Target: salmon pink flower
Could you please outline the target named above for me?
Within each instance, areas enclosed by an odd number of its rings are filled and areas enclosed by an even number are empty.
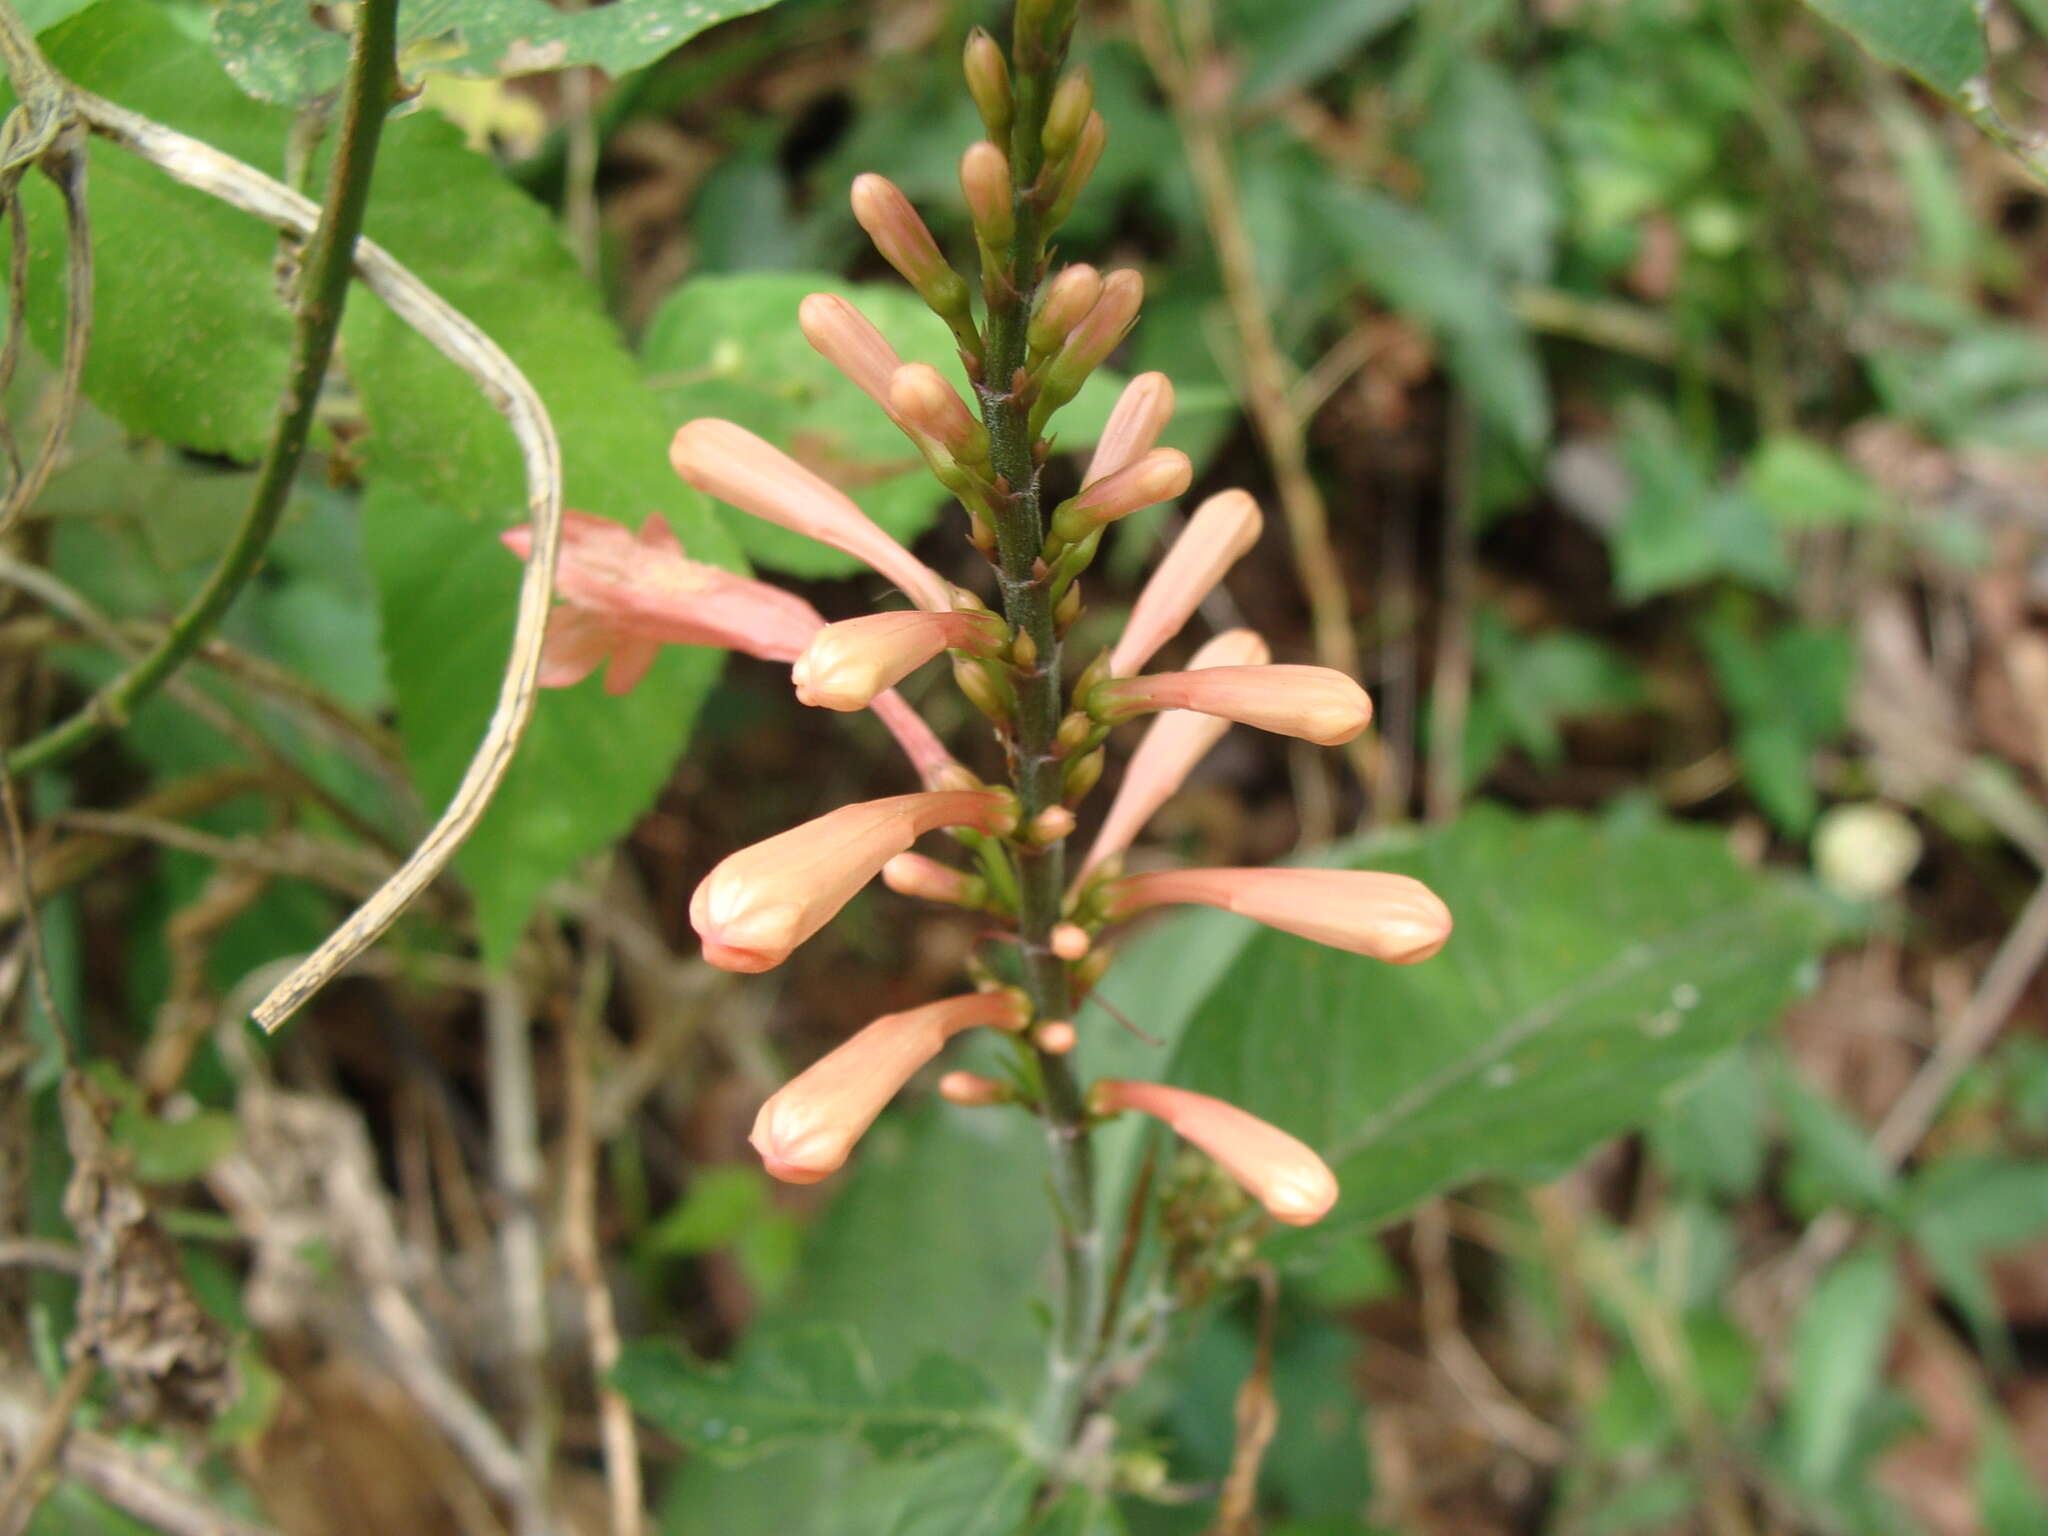
[[[961,1107],[990,1107],[1011,1102],[1015,1095],[1009,1085],[985,1075],[957,1069],[943,1075],[936,1084],[939,1095],[948,1102]]]
[[[1172,415],[1175,404],[1175,389],[1166,375],[1155,371],[1135,376],[1124,388],[1107,422],[1082,481],[1084,485],[1095,483],[1130,465],[1153,448]]]
[[[1363,689],[1345,674],[1323,667],[1278,664],[1263,666],[1218,667],[1101,682],[1091,693],[1088,708],[1098,719],[1115,723],[1161,709],[1188,709],[1326,746],[1341,745],[1359,736],[1371,719],[1371,704]]]
[[[851,207],[855,217],[881,254],[933,309],[945,316],[965,315],[970,300],[965,282],[947,263],[925,223],[900,189],[878,174],[866,173],[856,177],[851,188]]]
[[[959,870],[923,855],[912,852],[896,855],[883,866],[881,876],[888,888],[901,895],[948,905],[977,909],[987,903],[988,883],[982,878]]]
[[[1185,779],[1229,728],[1229,720],[1185,710],[1168,710],[1156,716],[1129,762],[1120,786],[1080,872],[1080,881],[1105,861],[1123,853],[1162,805],[1178,791]],[[1265,641],[1252,630],[1238,629],[1216,636],[1195,653],[1189,669],[1263,666],[1269,655]]]
[[[1142,508],[1176,498],[1186,491],[1192,479],[1192,467],[1187,455],[1176,449],[1155,448],[1103,479],[1087,485],[1055,513],[1051,526],[1054,537],[1076,542],[1089,533]]]
[[[959,996],[876,1019],[765,1101],[749,1137],[771,1176],[796,1184],[815,1183],[837,1170],[886,1104],[959,1032],[976,1026],[1020,1030],[1029,1019],[1029,1006],[1018,992],[1005,990]]]
[[[1069,334],[1092,310],[1102,295],[1103,279],[1095,267],[1085,264],[1076,264],[1065,268],[1041,288],[1036,308],[1027,328],[1027,345],[1035,356],[1057,351]]]
[[[909,610],[872,614],[822,626],[793,665],[792,676],[799,699],[805,704],[847,712],[868,707],[875,697],[942,652],[951,648],[979,657],[993,656],[1002,644],[1002,622],[989,612]]]
[[[1380,872],[1281,867],[1174,870],[1125,876],[1106,883],[1106,913],[1115,921],[1159,905],[1189,903],[1216,907],[1334,948],[1398,964],[1417,963],[1435,955],[1449,938],[1453,919],[1442,901],[1422,883],[1405,875]]]
[[[868,518],[843,492],[744,428],[727,421],[707,417],[683,424],[672,441],[670,456],[675,471],[691,485],[750,514],[853,555],[897,585],[921,607],[940,611],[951,608],[949,585]]]
[[[893,417],[914,437],[937,443],[954,459],[972,462],[986,459],[988,451],[987,431],[968,409],[958,393],[937,369],[926,363],[906,363],[892,375],[889,394]]]
[[[854,304],[836,295],[820,293],[807,296],[799,305],[799,326],[812,347],[894,419],[895,412],[890,400],[891,378],[904,363],[891,344]]]
[[[1334,1206],[1340,1192],[1334,1173],[1314,1151],[1293,1136],[1221,1099],[1162,1084],[1103,1078],[1092,1086],[1088,1102],[1096,1113],[1106,1115],[1132,1109],[1156,1117],[1209,1156],[1278,1221],[1303,1227],[1319,1220]]]
[[[693,894],[689,915],[710,964],[730,971],[757,972],[775,967],[834,916],[893,856],[908,851],[918,837],[943,827],[970,827],[990,834],[1011,831],[1016,816],[1009,795],[983,790],[950,790],[898,796],[845,806],[728,856],[708,874]]]
[[[1144,587],[1110,656],[1109,674],[1126,678],[1138,672],[1160,648],[1175,636],[1228,571],[1255,543],[1262,529],[1262,516],[1254,499],[1242,490],[1229,490],[1210,497],[1202,503]]]

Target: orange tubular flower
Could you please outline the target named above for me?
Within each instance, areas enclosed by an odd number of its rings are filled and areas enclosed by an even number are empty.
[[[1142,508],[1179,497],[1192,481],[1192,464],[1184,453],[1174,449],[1152,449],[1107,477],[1087,485],[1055,514],[1051,531],[1060,538],[1074,540]]]
[[[1205,499],[1144,587],[1110,656],[1109,674],[1122,678],[1135,675],[1160,648],[1175,636],[1228,571],[1258,540],[1263,520],[1255,500],[1243,490],[1229,490]]]
[[[986,612],[910,610],[871,614],[819,628],[793,666],[792,676],[799,699],[807,705],[850,712],[869,706],[876,696],[946,649],[959,649],[978,656],[994,655],[1001,642],[1002,622]]]
[[[1442,949],[1452,930],[1452,917],[1442,901],[1418,880],[1392,873],[1302,868],[1228,868],[1166,871],[1125,876],[1107,883],[1106,915],[1117,921],[1162,904],[1192,903],[1219,908],[1334,948],[1398,964],[1411,964],[1428,959]]]
[[[708,962],[727,971],[756,972],[773,968],[835,915],[895,855],[908,851],[918,837],[943,827],[967,827],[998,834],[1012,829],[1014,814],[1009,796],[986,790],[950,790],[898,796],[846,806],[727,857],[708,874],[693,895],[689,914]]]
[[[1188,709],[1326,746],[1342,745],[1358,736],[1370,721],[1373,709],[1363,689],[1345,674],[1323,667],[1292,665],[1218,667],[1111,680],[1095,687],[1088,708],[1099,719],[1114,723],[1158,710]]]
[[[798,1185],[818,1182],[842,1166],[853,1147],[892,1098],[963,1029],[985,1026],[1017,1031],[1029,1020],[1029,1006],[1019,993],[1007,990],[961,996],[878,1018],[783,1087],[763,1104],[749,1137],[770,1175]]]
[[[1278,1221],[1303,1227],[1319,1220],[1335,1205],[1340,1190],[1334,1173],[1312,1149],[1276,1127],[1225,1101],[1187,1090],[1149,1082],[1101,1078],[1091,1087],[1090,1106],[1098,1115],[1133,1110],[1156,1117],[1209,1156]]]
[[[1175,391],[1168,377],[1158,371],[1135,376],[1126,386],[1113,409],[1081,483],[1090,485],[1127,467],[1152,449],[1175,409]]]
[[[799,325],[809,343],[894,420],[895,412],[890,400],[891,377],[904,363],[891,344],[855,305],[839,296],[820,293],[807,296],[799,305]]]
[[[727,421],[707,417],[683,424],[672,441],[670,456],[675,471],[691,485],[752,515],[851,554],[893,582],[923,609],[944,610],[951,608],[949,585],[875,524],[844,493],[746,429]]]
[[[1171,710],[1158,714],[1130,759],[1122,781],[1078,877],[1082,881],[1105,860],[1123,853],[1162,805],[1178,791],[1187,776],[1229,728],[1229,720],[1185,710]],[[1263,665],[1270,656],[1265,641],[1252,630],[1238,629],[1217,636],[1204,645],[1189,662],[1190,671],[1219,667],[1253,667]]]

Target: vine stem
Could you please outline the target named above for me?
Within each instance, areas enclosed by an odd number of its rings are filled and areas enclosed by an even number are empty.
[[[1016,230],[999,272],[982,285],[989,303],[978,393],[994,469],[1009,492],[993,516],[1005,616],[1036,648],[1031,665],[1016,670],[1011,768],[1025,823],[1063,799],[1063,773],[1055,739],[1062,711],[1062,654],[1046,573],[1038,558],[1045,537],[1037,451],[1028,402],[1016,387],[1027,358],[1027,324],[1045,262],[1042,132],[1076,8],[1073,0],[1047,5],[1024,0],[1017,7],[1013,36],[1014,110],[1008,146]],[[1046,1372],[1032,1427],[1037,1446],[1051,1461],[1060,1458],[1074,1439],[1100,1314],[1104,1242],[1096,1211],[1090,1129],[1080,1086],[1067,1059],[1037,1050],[1035,1059],[1059,1240],[1059,1278]],[[1068,973],[1050,947],[1051,930],[1060,921],[1065,880],[1063,844],[1017,845],[1018,921],[1027,991],[1039,1019],[1065,1020],[1073,1007]]]
[[[156,646],[62,722],[9,753],[8,767],[18,775],[58,763],[127,721],[212,634],[232,602],[259,567],[286,504],[303,455],[340,324],[368,200],[371,176],[385,118],[396,96],[396,0],[367,0],[359,7],[341,131],[320,216],[308,247],[298,290],[293,344],[285,388],[249,504],[220,562]],[[26,56],[12,36],[6,51],[11,63]],[[2,24],[11,32],[21,24],[9,13]]]

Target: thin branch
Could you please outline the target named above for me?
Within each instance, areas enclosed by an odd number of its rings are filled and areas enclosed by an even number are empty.
[[[71,1431],[72,1422],[98,1371],[97,1357],[88,1350],[75,1360],[21,1453],[9,1482],[0,1491],[0,1536],[19,1536],[34,1514],[48,1488],[45,1482]]]
[[[1452,401],[1445,488],[1442,559],[1442,604],[1432,674],[1426,810],[1430,821],[1444,821],[1455,815],[1464,789],[1464,750],[1473,679],[1474,538],[1477,514],[1476,415],[1469,399],[1459,390]]]
[[[546,1269],[538,1214],[543,1173],[533,1066],[530,1013],[522,986],[501,977],[484,991],[491,1140],[499,1214],[497,1239],[509,1324],[509,1348],[518,1399],[520,1450],[534,1504],[520,1515],[521,1536],[537,1536],[533,1517],[545,1512],[553,1442],[552,1412],[547,1386],[548,1335]]]
[[[9,753],[9,767],[21,774],[59,763],[128,720],[210,635],[261,563],[291,491],[305,448],[346,303],[354,248],[363,223],[378,143],[396,88],[396,0],[368,0],[358,9],[342,130],[300,285],[292,352],[285,388],[248,508],[214,571],[158,644],[142,661],[102,688],[72,716]]]

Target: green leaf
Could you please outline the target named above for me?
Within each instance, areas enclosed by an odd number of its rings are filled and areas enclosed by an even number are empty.
[[[509,644],[521,568],[496,535],[525,518],[525,486],[515,440],[472,383],[379,305],[359,296],[345,319],[346,356],[371,429],[365,448],[372,479],[363,522],[383,619],[383,645],[408,760],[427,804],[443,805],[466,767],[493,707]],[[666,517],[694,557],[731,566],[737,553],[701,498],[675,478],[665,458],[672,425],[646,388],[595,293],[577,271],[547,214],[462,143],[458,129],[430,116],[412,116],[389,126],[368,214],[367,231],[500,344],[542,395],[560,437],[569,505],[636,525],[652,512]],[[495,803],[459,857],[475,895],[488,954],[507,954],[545,887],[624,834],[667,778],[721,658],[717,652],[671,646],[641,687],[622,699],[603,695],[598,681],[542,694],[533,722]]]
[[[736,420],[839,485],[884,528],[907,545],[930,527],[950,500],[915,449],[881,410],[811,347],[797,326],[797,309],[805,295],[833,293],[854,302],[889,339],[905,361],[926,362],[944,373],[965,400],[973,399],[947,326],[902,284],[853,285],[825,274],[753,271],[697,277],[676,290],[655,313],[641,347],[650,385],[672,421],[710,415]],[[751,517],[736,515],[729,521],[750,557],[775,569],[806,577],[843,576],[867,571],[857,558]],[[1054,422],[1062,447],[1086,447],[1098,437],[1122,380],[1099,374]]]
[[[1561,214],[1554,170],[1541,133],[1528,114],[1515,78],[1483,54],[1463,50],[1453,55],[1437,82],[1416,138],[1416,153],[1428,180],[1427,205],[1449,232],[1503,279],[1535,283],[1549,280]]]
[[[1846,630],[1797,625],[1782,626],[1761,640],[1750,637],[1731,606],[1720,607],[1702,621],[1699,635],[1735,719],[1735,748],[1747,782],[1764,809],[1781,828],[1796,835],[1809,831],[1820,807],[1811,767],[1812,754],[1841,734],[1846,724],[1847,700],[1855,665],[1853,641]]]
[[[614,0],[601,6],[562,11],[537,0],[408,0],[399,15],[400,59],[410,77],[427,72],[498,78],[592,64],[614,75],[643,67],[716,24],[765,9],[777,0]],[[223,0],[213,15],[212,41],[228,71],[247,93],[276,103],[299,104],[338,88],[347,72],[348,38],[318,23],[314,9],[293,0]]]
[[[2018,1450],[2010,1428],[1993,1410],[1980,1413],[1980,1446],[1974,1481],[1985,1536],[2035,1536],[2048,1528],[2048,1497]]]
[[[1128,1530],[1111,1496],[1098,1490],[1076,1487],[1068,1490],[1031,1528],[1031,1536],[1128,1536]]]
[[[1860,1126],[1836,1103],[1809,1085],[1781,1061],[1772,1078],[1773,1095],[1794,1153],[1788,1173],[1788,1191],[1800,1209],[1812,1215],[1829,1206],[1843,1205],[1860,1210],[1885,1210],[1893,1203],[1897,1182]]]
[[[1438,958],[1395,969],[1274,932],[1251,937],[1186,1025],[1172,1077],[1239,1103],[1309,1141],[1334,1162],[1346,1188],[1335,1225],[1385,1222],[1432,1193],[1488,1172],[1536,1178],[1558,1170],[1602,1140],[1661,1112],[1661,1099],[1748,1032],[1770,1022],[1804,984],[1828,926],[1807,888],[1738,865],[1719,834],[1635,817],[1602,823],[1560,814],[1525,819],[1482,806],[1452,826],[1409,842],[1351,850],[1347,863],[1417,875],[1447,902],[1459,927]],[[1141,1028],[1154,1027],[1143,1006],[1130,1010]]]
[[[1971,0],[1806,0],[1814,11],[1842,28],[1879,59],[1917,75],[1929,85],[1952,97],[1960,96],[1968,83],[1986,73],[1987,63],[1982,32]]]
[[[1479,780],[1506,746],[1515,745],[1541,766],[1554,767],[1563,755],[1562,723],[1572,719],[1636,707],[1645,696],[1639,672],[1627,657],[1593,637],[1569,631],[1552,631],[1532,636],[1515,633],[1496,609],[1487,606],[1476,615],[1474,645],[1482,686],[1473,706],[1478,728],[1468,725],[1466,773],[1469,783]]]
[[[1341,67],[1356,49],[1393,26],[1415,8],[1416,0],[1324,0],[1312,5],[1274,5],[1255,0],[1229,0],[1223,35],[1246,58],[1239,88],[1241,98],[1253,103],[1306,85]]]
[[[1767,1147],[1763,1126],[1765,1097],[1753,1058],[1737,1050],[1710,1066],[1672,1096],[1663,1112],[1649,1124],[1649,1142],[1660,1164],[1680,1182],[1733,1198],[1748,1193],[1761,1180]]]
[[[95,138],[90,147],[90,211],[94,255],[93,334],[85,372],[85,392],[131,430],[248,462],[265,446],[284,379],[291,324],[275,283],[276,234],[262,222],[175,182],[139,158]],[[41,39],[52,64],[78,84],[276,174],[288,124],[284,115],[247,101],[180,30],[163,7],[136,0],[104,0]],[[33,343],[48,357],[61,352],[66,300],[64,221],[60,201],[42,176],[22,182],[31,238],[28,315]]]
[[[609,1378],[640,1414],[678,1440],[728,1464],[750,1460],[795,1441],[838,1435],[860,1435],[880,1455],[921,1457],[974,1436],[1008,1436],[1015,1430],[984,1377],[963,1362],[928,1358],[894,1391],[883,1391],[871,1358],[853,1329],[810,1325],[751,1340],[739,1363],[729,1368],[706,1366],[669,1341],[635,1341],[627,1345]]]
[[[1309,213],[1357,278],[1397,310],[1432,330],[1445,345],[1451,370],[1472,395],[1481,415],[1526,456],[1537,452],[1550,434],[1550,395],[1534,345],[1481,260],[1458,245],[1426,216],[1383,195],[1325,181],[1317,187]]]
[[[1792,572],[1781,537],[1763,506],[1740,489],[1717,486],[1700,467],[1664,407],[1640,399],[1631,405],[1622,440],[1622,455],[1632,481],[1632,493],[1614,544],[1617,589],[1625,601],[1634,602],[1725,574],[1774,593],[1787,588]]]
[[[1813,439],[1791,434],[1778,434],[1764,440],[1750,458],[1744,472],[1744,485],[1749,495],[1769,512],[1779,527],[1789,529],[1826,527],[1870,521],[1882,506],[1878,488],[1836,452]]]
[[[1029,1520],[1033,1499],[1044,1475],[1042,1468],[1022,1455],[1014,1445],[977,1442],[917,1464],[901,1485],[895,1506],[876,1528],[880,1536],[1018,1536]]]
[[[1791,1465],[1798,1480],[1813,1490],[1829,1488],[1844,1470],[1861,1416],[1878,1386],[1898,1299],[1896,1264],[1890,1252],[1873,1248],[1852,1253],[1827,1271],[1803,1307],[1794,1332],[1785,1432]]]

